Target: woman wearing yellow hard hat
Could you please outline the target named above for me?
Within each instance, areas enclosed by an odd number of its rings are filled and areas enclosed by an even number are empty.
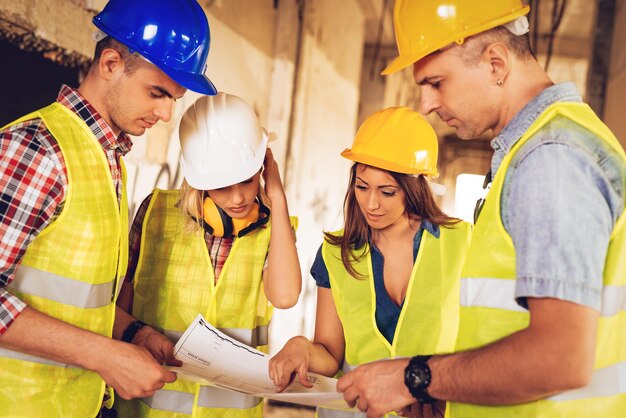
[[[453,349],[457,331],[459,311],[459,275],[470,236],[470,225],[443,213],[435,203],[427,179],[438,175],[437,164],[438,141],[434,130],[421,115],[405,107],[395,107],[380,111],[367,118],[358,131],[351,148],[344,151],[341,155],[353,161],[345,201],[343,230],[327,233],[311,270],[318,287],[315,337],[312,342],[302,336],[293,337],[270,362],[270,376],[280,390],[288,386],[291,374],[297,371],[301,385],[309,386],[305,372],[310,371],[329,376],[335,375],[341,367],[345,372],[363,363],[399,356],[449,352]],[[347,411],[319,410],[318,416],[333,416]]]
[[[267,146],[268,134],[261,126],[252,107],[241,98],[221,92],[214,96],[203,96],[187,109],[180,123],[181,166],[185,180],[181,190],[154,190],[139,208],[131,230],[129,268],[118,304],[138,319],[124,331],[123,339],[138,344],[142,342],[158,360],[172,363],[172,344],[155,344],[150,341],[160,341],[158,329],[175,342],[200,312],[217,329],[245,344],[266,351],[269,323],[273,307],[289,308],[297,302],[301,287],[301,275],[295,244],[296,219],[289,216],[287,203],[277,164]],[[176,382],[166,385],[148,398],[116,402],[120,417],[184,417],[260,418],[263,413],[262,399],[197,383],[179,376]]]

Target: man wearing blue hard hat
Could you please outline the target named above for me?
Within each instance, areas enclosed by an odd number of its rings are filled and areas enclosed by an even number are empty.
[[[210,43],[209,27],[205,13],[195,0],[111,0],[95,18],[97,44],[92,65],[78,89],[62,86],[56,102],[19,119],[0,129],[0,339],[0,417],[96,417],[105,398],[111,400],[108,387],[113,388],[122,398],[147,397],[177,377],[154,359],[172,357],[172,343],[156,331],[137,322],[127,313],[116,313],[116,298],[126,270],[128,249],[128,210],[125,189],[125,170],[121,157],[130,150],[132,143],[128,135],[140,135],[160,120],[169,121],[173,103],[189,89],[204,94],[215,95],[217,90],[204,74]]]

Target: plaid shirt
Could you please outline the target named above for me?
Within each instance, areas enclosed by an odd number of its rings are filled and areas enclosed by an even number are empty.
[[[64,159],[58,144],[41,119],[37,118],[8,127],[0,132],[0,335],[6,331],[13,321],[25,307],[25,303],[4,289],[13,279],[16,270],[28,246],[41,231],[59,215],[63,207],[67,184],[67,174]],[[120,157],[129,151],[132,145],[130,138],[123,132],[117,137],[111,128],[92,106],[75,90],[67,86],[63,85],[56,100],[78,115],[89,127],[103,148],[110,167],[113,181],[120,200],[122,187]]]
[[[132,284],[135,273],[139,257],[143,223],[152,195],[151,193],[142,203],[138,209],[130,230],[129,241],[129,259],[126,280]],[[227,237],[217,237],[212,235],[205,231],[205,239],[209,253],[210,258],[214,269],[215,280],[216,282],[232,247],[234,239]]]

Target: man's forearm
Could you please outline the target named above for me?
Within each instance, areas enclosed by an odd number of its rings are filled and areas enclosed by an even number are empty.
[[[593,369],[598,314],[589,308],[567,302],[548,299],[529,299],[531,311],[531,323],[529,327],[491,344],[475,350],[448,355],[431,357],[429,364],[433,378],[427,392],[434,398],[469,403],[488,405],[506,405],[531,401],[549,396],[559,392],[584,386],[589,382]]]
[[[106,337],[74,326],[41,313],[28,306],[15,320],[11,326],[0,338],[0,347],[8,349],[91,370],[96,370],[99,356],[105,354],[106,346],[111,340]]]

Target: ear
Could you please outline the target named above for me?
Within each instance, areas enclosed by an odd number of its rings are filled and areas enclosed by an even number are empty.
[[[490,64],[494,84],[498,85],[502,85],[510,73],[512,54],[508,47],[503,42],[497,42],[488,46],[485,52]]]
[[[98,65],[98,69],[101,77],[107,80],[111,80],[117,77],[124,72],[124,62],[120,53],[112,48],[107,48],[102,51]]]

